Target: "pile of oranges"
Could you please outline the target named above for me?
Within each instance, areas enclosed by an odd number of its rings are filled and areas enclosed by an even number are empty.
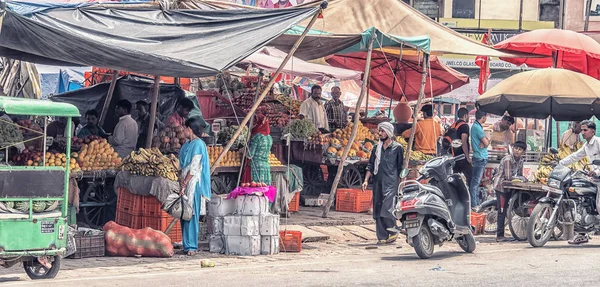
[[[49,166],[60,166],[64,168],[66,167],[66,161],[67,163],[66,154],[62,153],[55,153],[47,152],[45,155],[46,161],[46,165]],[[75,158],[72,157],[78,155],[74,152],[70,160],[70,171],[73,172],[77,172],[81,171],[81,169],[78,163]]]
[[[112,169],[120,168],[122,159],[119,156],[105,139],[96,139],[82,146],[79,154],[74,154],[77,160],[81,167],[81,170],[86,171],[92,171]]]
[[[239,151],[228,151],[227,153],[221,162],[219,166],[225,166],[229,167],[234,166],[241,166],[241,155]],[[212,166],[218,157],[223,151],[223,147],[221,146],[209,146],[208,149],[210,164]]]

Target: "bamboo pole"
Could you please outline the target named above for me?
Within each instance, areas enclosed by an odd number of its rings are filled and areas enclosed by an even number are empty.
[[[323,218],[327,218],[330,209],[333,203],[337,189],[337,186],[341,177],[344,168],[344,164],[352,144],[355,140],[357,133],[360,120],[360,116],[358,112],[355,112],[354,117],[354,123],[348,144],[345,146],[337,172],[334,180],[331,189],[327,203],[325,204],[322,216]],[[369,41],[366,61],[362,85],[361,92],[358,100],[356,106],[357,111],[359,110],[363,99],[368,92],[368,85],[367,85],[370,74],[371,69],[370,69],[373,45],[374,39],[376,34],[374,33]]]
[[[145,146],[145,148],[151,148],[153,136],[154,136],[154,129],[156,117],[156,113],[159,93],[160,89],[160,76],[156,75],[155,76],[153,88],[153,93],[151,102],[150,115],[149,124],[146,141]]]
[[[425,95],[425,88],[427,73],[427,66],[429,63],[429,58],[428,54],[424,54],[423,66],[422,71],[422,78],[419,96],[413,112],[413,121],[409,141],[407,147],[407,152],[406,150],[403,166],[405,170],[408,166],[412,148],[414,143],[414,139],[416,130],[417,118],[418,110],[420,107],[423,99]]]
[[[114,70],[113,73],[107,96],[102,109],[100,119],[100,126],[103,126],[105,121],[109,106],[113,96],[119,72],[118,70]]]
[[[323,9],[327,8],[327,2],[324,1],[321,5],[321,9],[315,13],[307,26],[301,35],[287,55],[275,73],[271,78],[266,87],[262,92],[260,96],[256,101],[246,116],[240,124],[238,130],[236,131],[214,163],[211,168],[211,175],[213,174],[218,166],[225,155],[230,149],[236,139],[238,138],[242,131],[244,126],[248,124],[249,120],[253,115],[260,104],[266,96],[273,85],[277,77],[293,55],[300,45],[306,36],[308,32],[312,27],[321,13]]]

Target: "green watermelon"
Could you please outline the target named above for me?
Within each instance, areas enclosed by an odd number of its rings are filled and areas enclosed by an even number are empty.
[[[8,202],[3,202],[4,205],[8,208],[14,208],[15,204],[13,201],[6,201]]]
[[[14,208],[19,211],[24,212],[28,212],[29,210],[29,203],[25,201],[20,201],[15,203],[15,207]]]
[[[34,203],[33,201],[32,208],[33,212],[39,213],[44,211],[46,208],[46,202],[44,201],[35,201]]]

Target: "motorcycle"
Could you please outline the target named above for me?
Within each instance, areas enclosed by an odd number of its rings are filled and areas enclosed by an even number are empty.
[[[399,199],[393,214],[402,222],[402,233],[406,234],[408,244],[414,248],[418,256],[423,259],[430,258],[433,254],[435,244],[442,246],[445,241],[456,240],[460,247],[467,253],[471,253],[477,248],[470,222],[470,196],[464,175],[452,173],[456,161],[464,159],[464,154],[456,157],[446,156],[437,157],[427,162],[419,171],[420,176],[415,180],[404,181],[399,187]],[[430,180],[428,184],[421,184],[422,179]],[[407,172],[403,172],[402,176],[406,176]]]
[[[532,247],[541,247],[545,245],[551,237],[556,226],[565,222],[573,222],[574,230],[577,233],[588,233],[594,231],[600,231],[600,216],[598,215],[596,203],[596,195],[598,191],[593,179],[589,177],[581,170],[574,171],[567,167],[558,165],[550,173],[547,185],[542,187],[547,193],[545,197],[541,198],[533,210],[527,226],[528,241]],[[600,166],[600,160],[594,160],[591,165]],[[550,150],[555,154],[559,152],[554,149]]]

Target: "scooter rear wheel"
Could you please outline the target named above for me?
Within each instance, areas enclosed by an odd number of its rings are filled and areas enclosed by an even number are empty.
[[[433,254],[434,250],[434,239],[432,234],[427,225],[423,225],[420,230],[418,235],[412,238],[413,247],[418,256],[422,259],[426,259],[430,258]]]

